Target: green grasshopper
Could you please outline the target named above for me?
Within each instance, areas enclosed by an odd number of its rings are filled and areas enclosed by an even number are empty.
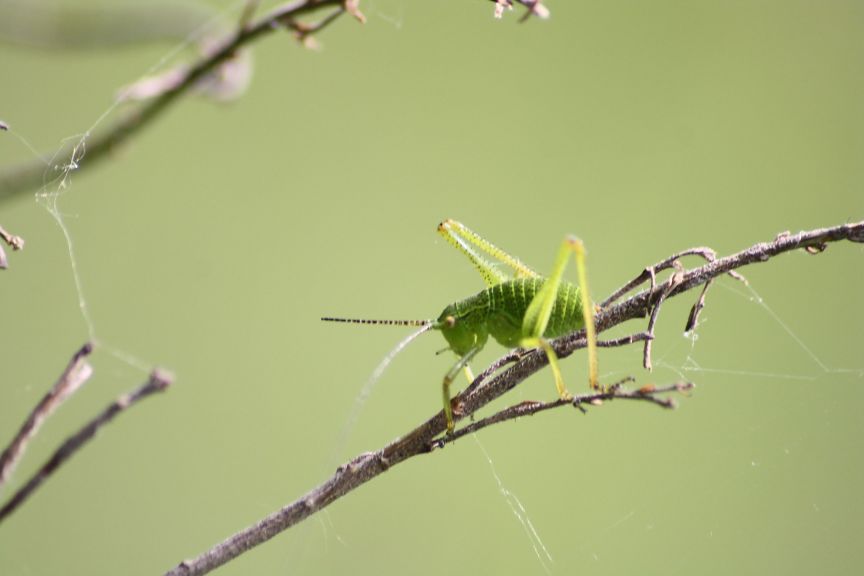
[[[447,306],[436,320],[372,320],[324,317],[323,321],[387,325],[420,326],[441,331],[450,348],[459,358],[445,376],[443,382],[443,402],[448,434],[452,433],[455,425],[450,393],[450,387],[458,372],[464,371],[470,383],[474,378],[469,365],[474,356],[484,347],[490,335],[505,347],[535,348],[540,347],[546,352],[560,399],[569,400],[572,396],[565,387],[556,354],[548,340],[585,328],[589,359],[589,383],[594,390],[599,388],[593,308],[588,293],[584,246],[580,239],[567,235],[560,248],[550,275],[547,279],[457,221],[447,219],[438,226],[438,232],[469,259],[479,271],[487,287],[476,294]],[[579,285],[562,279],[570,253],[575,255]],[[511,278],[477,252],[475,248],[514,270]]]

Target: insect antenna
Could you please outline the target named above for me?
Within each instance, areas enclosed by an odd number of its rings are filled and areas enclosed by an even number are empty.
[[[371,324],[420,326],[420,328],[407,336],[394,347],[381,361],[370,376],[356,397],[352,409],[340,434],[336,449],[336,454],[339,458],[358,420],[364,406],[377,383],[387,368],[397,355],[419,336],[433,328],[434,323],[430,320],[414,321],[401,321],[385,320],[381,321],[371,320],[358,320],[335,318],[321,318],[325,321]]]
[[[412,326],[427,326],[432,324],[433,320],[392,320],[370,319],[345,318],[331,317],[322,317],[321,320],[327,322],[351,323],[356,324],[379,325]]]

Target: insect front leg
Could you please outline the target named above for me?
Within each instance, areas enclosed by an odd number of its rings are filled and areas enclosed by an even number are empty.
[[[559,288],[570,253],[574,255],[576,262],[582,320],[581,324],[585,327],[589,360],[589,383],[592,389],[598,389],[598,369],[596,345],[596,332],[593,320],[593,306],[590,299],[587,280],[584,244],[577,238],[569,236],[563,242],[556,258],[552,273],[534,298],[526,311],[522,327],[522,340],[520,344],[525,347],[542,347],[546,353],[554,375],[559,395],[562,399],[569,399],[571,396],[564,385],[556,355],[550,344],[543,337],[556,301],[559,296]]]
[[[466,376],[470,376],[471,372],[468,366],[473,357],[478,353],[481,347],[476,345],[460,358],[447,373],[443,381],[443,402],[448,434],[453,433],[455,426],[451,404],[450,387],[451,383],[456,377],[460,370],[466,369]]]

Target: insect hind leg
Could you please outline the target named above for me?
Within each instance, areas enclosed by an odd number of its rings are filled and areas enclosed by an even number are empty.
[[[507,276],[496,268],[493,264],[476,252],[474,248],[511,268],[516,277],[537,277],[537,273],[517,258],[509,254],[456,220],[447,219],[439,224],[438,231],[448,242],[462,252],[476,267],[488,286],[492,286],[508,280]]]
[[[592,389],[600,388],[598,381],[598,371],[596,331],[593,319],[593,305],[590,299],[588,287],[584,245],[580,239],[568,235],[563,242],[556,258],[552,273],[530,304],[523,320],[521,345],[525,347],[542,347],[545,351],[554,375],[557,389],[562,400],[572,398],[564,385],[557,358],[553,348],[543,337],[549,322],[569,256],[573,254],[576,262],[582,323],[585,329],[589,362],[589,383]]]

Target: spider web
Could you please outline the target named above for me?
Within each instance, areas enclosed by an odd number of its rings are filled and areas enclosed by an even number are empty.
[[[98,348],[143,373],[148,372],[154,364],[139,358],[131,352],[115,347],[101,339],[97,331],[76,253],[76,244],[67,222],[68,215],[63,211],[61,200],[72,191],[72,181],[74,174],[86,160],[88,140],[97,130],[109,121],[124,103],[123,99],[117,97],[85,131],[63,139],[54,156],[49,159],[42,159],[46,165],[42,187],[35,195],[36,200],[50,215],[63,235],[79,310],[90,341]],[[155,75],[177,59],[179,55],[200,41],[206,34],[211,33],[226,16],[239,11],[243,3],[234,1],[215,12],[211,19],[203,23],[180,42],[173,46],[153,64],[135,78],[142,79]],[[20,134],[19,138],[39,159],[41,157],[32,145]]]

